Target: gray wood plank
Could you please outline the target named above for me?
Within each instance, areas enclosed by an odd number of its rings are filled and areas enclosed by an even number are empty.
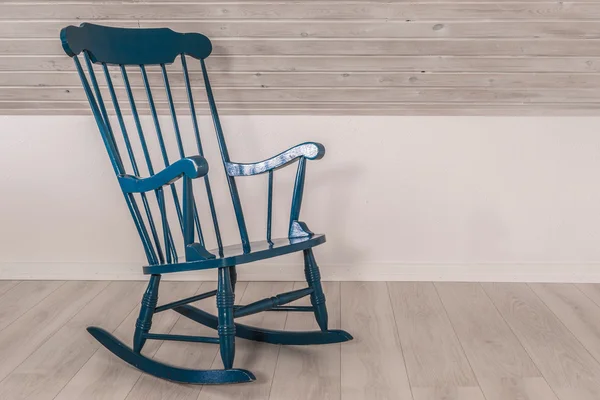
[[[487,116],[491,115],[502,116],[520,115],[537,116],[597,116],[600,111],[599,103],[591,104],[580,103],[566,104],[543,104],[533,105],[504,103],[500,105],[462,102],[447,104],[440,103],[428,104],[405,103],[385,104],[378,103],[350,105],[346,103],[322,103],[302,104],[294,103],[249,105],[244,103],[219,107],[219,113],[223,115],[360,115],[459,116]],[[0,101],[0,115],[92,115],[86,103],[69,104],[59,103],[53,103],[27,102],[11,105],[6,109]],[[208,109],[197,109],[197,114],[208,114]],[[149,115],[149,109],[138,110],[140,114]],[[159,113],[166,114],[169,110],[160,107]],[[190,111],[182,110],[177,113],[186,116]]]
[[[341,392],[340,383],[340,344],[331,344],[322,346],[282,346],[280,350],[270,395],[270,400],[331,399],[340,399]],[[324,282],[323,286],[327,300],[329,316],[329,326],[333,329],[340,328],[340,282]],[[319,329],[313,316],[308,313],[288,313],[285,329],[290,331],[309,330]],[[306,283],[295,282],[294,289],[306,288]],[[309,305],[308,298],[303,298],[297,304]]]
[[[101,346],[61,391],[55,398],[59,400],[91,399],[124,400],[142,374],[142,373],[115,356]],[[200,284],[196,282],[162,282],[159,297],[160,304],[191,296],[198,291]],[[130,346],[135,328],[135,322],[139,313],[139,305],[126,318],[113,333],[118,339]],[[178,320],[180,314],[170,311],[156,314],[153,320],[152,332],[168,333]],[[142,351],[145,356],[152,357],[163,342],[151,340],[147,342]]]
[[[574,285],[593,301],[596,305],[600,306],[600,284],[594,283],[582,283]]]
[[[588,297],[574,285],[570,284],[544,284],[538,283],[529,285],[531,288],[546,305],[561,321],[567,328],[584,346],[596,360],[600,360],[600,318],[600,308]]]
[[[547,56],[575,56],[584,57],[594,55],[600,39],[589,39],[577,41],[566,39],[551,39],[547,40],[529,39],[376,39],[369,40],[355,39],[240,39],[236,38],[226,39],[213,39],[213,55],[268,55],[353,56],[432,56]],[[59,40],[55,39],[0,39],[0,54],[9,55],[63,55],[64,51]]]
[[[22,281],[8,280],[0,280],[0,297],[1,297],[10,290],[21,282]]]
[[[73,281],[65,283],[17,320],[0,332],[0,354],[2,354],[2,362],[0,362],[0,380],[5,378],[45,341],[68,321],[107,286],[109,282],[82,282]]]
[[[193,32],[200,31],[211,39],[232,37],[233,38],[395,38],[403,39],[410,38],[550,38],[575,39],[600,38],[600,28],[597,22],[564,20],[554,21],[529,21],[525,23],[518,21],[447,21],[441,23],[436,20],[424,22],[399,20],[390,20],[385,23],[373,20],[336,21],[300,20],[237,20],[231,21],[223,20],[215,22],[208,20],[176,21],[163,19],[151,21],[122,21],[104,20],[101,24],[109,26],[153,28],[168,27],[179,32]],[[62,20],[58,21],[38,21],[27,23],[20,21],[6,21],[0,24],[0,38],[56,38],[62,28],[69,25],[79,25],[82,20]]]
[[[596,89],[540,89],[518,88],[434,88],[430,87],[424,88],[407,87],[400,90],[393,88],[342,88],[338,87],[302,88],[215,88],[214,95],[221,106],[229,102],[238,102],[256,105],[261,102],[279,103],[284,102],[333,102],[342,103],[399,102],[432,103],[440,102],[495,103],[499,105],[503,103],[521,103],[526,102],[530,104],[561,103],[600,103],[600,92]],[[81,88],[62,87],[58,88],[4,87],[0,93],[0,101],[47,101],[86,102],[85,93]],[[183,88],[172,88],[173,99],[178,103],[185,103],[187,94]],[[167,104],[166,94],[161,90],[153,90],[155,101],[163,107]],[[133,89],[134,98],[142,99],[145,94],[144,89]],[[200,104],[206,100],[204,92],[197,91],[195,97]],[[116,92],[120,99],[127,99],[125,89],[117,88]],[[139,108],[143,109],[142,101]],[[122,100],[122,104],[127,102]]]
[[[341,327],[353,335],[355,339],[342,345],[341,360],[342,400],[358,399],[412,399],[411,392],[397,329],[387,287],[385,282],[341,282],[341,288],[342,322]]]
[[[218,353],[218,345],[207,343],[198,343],[163,341],[153,358],[169,364],[185,368],[198,369],[209,369]],[[126,400],[159,400],[166,399],[193,400],[197,399],[203,386],[197,385],[184,385],[157,378],[143,373],[129,394]],[[169,333],[184,335],[197,335],[217,337],[216,331],[184,317],[180,317]],[[213,297],[198,302],[197,306],[211,313],[216,314],[216,301]],[[202,293],[216,289],[216,282],[203,282],[197,293]],[[243,293],[247,284],[243,282],[236,289]]]
[[[462,72],[541,72],[548,73],[557,72],[573,73],[600,72],[600,58],[594,57],[595,53],[580,57],[530,57],[521,55],[515,56],[486,57],[468,56],[372,56],[368,57],[358,56],[283,56],[227,56],[211,55],[207,60],[207,68],[213,72],[337,72],[341,73],[354,72]],[[54,55],[4,56],[0,54],[0,71],[75,71],[74,62],[63,54]],[[188,64],[190,71],[199,71],[198,63],[193,62]],[[211,83],[214,76],[211,72]]]
[[[210,79],[213,88],[249,87],[254,88],[326,87],[344,88],[349,87],[379,88],[394,87],[471,87],[498,88],[502,89],[513,88],[568,89],[585,89],[600,88],[600,73],[543,73],[498,73],[490,72],[466,73],[374,72],[213,72]],[[70,71],[50,72],[15,71],[13,72],[0,72],[0,86],[21,87],[69,87],[78,91],[81,83],[78,75]],[[151,85],[156,90],[163,90],[163,75],[156,71],[150,71],[147,76]],[[183,74],[177,73],[177,68],[170,68],[174,71],[169,83],[172,88],[184,88]],[[141,74],[133,72],[128,75],[132,87],[143,88]],[[202,87],[203,81],[201,73],[196,72],[189,74],[193,87]],[[124,87],[120,74],[115,72],[111,78],[115,87]],[[102,76],[99,83],[102,88],[107,87]]]
[[[473,399],[484,400],[482,392],[450,322],[433,284],[420,282],[390,282],[388,285],[395,318],[413,395],[415,400],[452,399]]]
[[[4,329],[18,318],[53,292],[66,282],[62,281],[25,281],[13,287],[2,296],[0,311],[0,331]]]
[[[552,312],[545,305],[526,284],[486,284],[482,285],[505,319],[530,355],[549,384],[561,400],[591,400],[600,398],[600,365]]]
[[[505,400],[510,399],[537,400],[542,399],[557,400],[551,389],[525,350],[479,284],[475,283],[436,283],[435,285],[452,324],[483,392],[487,400]]]
[[[34,400],[53,399],[94,353],[101,345],[85,331],[88,326],[99,326],[109,331],[113,331],[132,310],[140,300],[145,286],[143,282],[113,282],[90,302],[48,340],[34,352],[0,384],[0,398],[16,400],[25,399]]]
[[[254,373],[257,378],[256,382],[246,385],[204,386],[201,391],[198,400],[227,400],[231,399],[242,400],[268,400],[275,371],[280,346],[240,339],[236,339],[236,345],[235,366],[249,370]],[[250,282],[243,294],[240,301],[241,304],[248,304],[266,297],[293,290],[293,282]],[[288,312],[265,312],[241,318],[235,321],[245,324],[269,329],[280,330],[284,329]],[[217,353],[211,368],[224,368],[220,357]]]
[[[35,4],[0,4],[0,20],[18,20],[37,19],[54,20],[58,19],[73,20],[156,20],[168,18],[172,20],[225,19],[308,19],[343,20],[352,19],[409,20],[413,21],[426,20],[476,20],[485,19],[508,20],[512,19],[525,20],[558,20],[562,19],[593,20],[600,18],[600,4],[594,2],[588,3],[516,2],[503,2],[501,8],[495,2],[461,3],[407,3],[403,2],[371,3],[366,7],[360,2],[343,2],[329,3],[326,7],[316,2],[292,2],[284,6],[256,3],[240,3],[218,4],[201,2],[156,4],[143,2],[135,3],[99,3],[94,2],[86,4],[66,4],[62,5],[49,3]]]

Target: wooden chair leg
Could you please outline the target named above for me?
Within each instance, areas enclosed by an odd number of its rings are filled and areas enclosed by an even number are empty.
[[[220,349],[221,356],[225,370],[232,369],[235,353],[235,335],[234,312],[233,307],[235,299],[232,286],[230,268],[226,267],[220,267],[218,273],[218,282],[216,298],[218,311],[218,325],[217,329],[219,337]]]
[[[136,327],[133,340],[133,351],[136,353],[140,353],[146,341],[146,335],[149,331],[151,327],[153,314],[154,314],[158,299],[158,292],[161,275],[151,275],[148,286],[141,301],[141,307],[139,316],[136,322]]]
[[[237,281],[237,271],[235,266],[231,267],[229,267],[229,271],[232,289],[235,294],[235,290]]]
[[[328,315],[326,305],[326,299],[322,288],[320,272],[311,248],[303,251],[304,252],[305,272],[305,276],[309,287],[313,289],[313,293],[310,294],[311,303],[313,307],[316,320],[319,326],[322,331],[327,331],[328,325]]]

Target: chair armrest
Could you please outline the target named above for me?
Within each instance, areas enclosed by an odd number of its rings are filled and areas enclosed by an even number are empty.
[[[126,193],[140,193],[155,190],[172,183],[183,176],[193,179],[204,176],[208,173],[209,167],[205,158],[201,156],[191,156],[177,161],[159,172],[147,178],[140,178],[135,176],[122,174],[117,177],[122,189]]]
[[[325,148],[322,144],[313,142],[306,142],[293,147],[275,156],[265,160],[254,163],[244,163],[226,162],[225,165],[228,176],[247,176],[261,174],[287,165],[296,159],[302,157],[309,159],[321,159],[325,153]]]

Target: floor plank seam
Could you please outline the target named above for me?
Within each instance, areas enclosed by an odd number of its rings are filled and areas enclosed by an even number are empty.
[[[103,348],[100,344],[96,349],[85,362],[81,366],[62,387],[52,399],[56,399],[62,392],[71,382],[87,364],[94,356],[99,350]],[[117,324],[115,328],[111,330],[111,333],[115,334],[114,333],[123,322],[127,320],[127,319],[132,313],[136,311],[138,305],[134,304],[133,308],[127,313],[122,321]]]
[[[412,400],[415,400],[413,389],[413,385],[410,381],[410,375],[408,372],[408,368],[404,354],[404,350],[402,345],[402,341],[398,330],[398,326],[396,318],[395,311],[391,297],[389,287],[389,282],[385,282],[385,285],[388,296],[387,296],[392,313],[393,320],[395,329],[394,329],[399,346],[406,374],[408,384]],[[341,296],[341,290],[340,293]]]
[[[215,362],[220,355],[220,351],[217,351],[210,365],[211,370],[212,369]],[[202,385],[200,390],[196,399],[199,400],[206,385]],[[248,284],[246,284],[243,291],[241,296],[240,297],[240,301],[242,300],[247,290],[248,286]],[[236,339],[236,347],[238,343],[238,339]],[[237,283],[242,283],[240,282],[239,282]]]
[[[18,283],[9,288],[9,289],[0,295],[0,300],[9,293],[24,282],[25,281],[18,281]]]
[[[271,394],[272,392],[275,375],[279,364],[279,358],[281,350],[282,345],[278,345],[277,356],[275,364],[275,369],[274,367],[273,372],[271,380],[271,384],[269,390],[269,394],[267,398],[269,400],[271,399]],[[283,325],[284,329],[285,329],[288,319],[290,313],[286,311],[285,319]],[[340,385],[341,383],[341,372],[340,374]],[[340,355],[340,360],[341,358],[341,353]]]
[[[574,284],[573,286],[586,297],[590,300],[597,306],[600,308],[600,304],[597,302],[591,297],[585,291],[580,288],[580,284]]]
[[[563,321],[541,297],[533,290],[529,284],[526,284],[530,291],[535,295],[557,320],[573,337],[585,350],[592,358],[598,365],[600,368],[600,362],[590,351],[587,347],[578,337]],[[599,315],[600,313],[600,306],[599,308]],[[594,303],[597,307],[599,306]]]
[[[486,394],[485,394],[473,367],[469,358],[465,350],[461,339],[457,332],[453,322],[452,321],[442,298],[439,293],[437,285],[433,282],[432,284],[442,306],[445,315],[459,344],[464,357],[467,362],[480,391],[484,399],[484,400],[488,400]]]
[[[140,373],[134,384],[131,387],[127,394],[123,399],[127,400],[131,394],[131,393],[138,383],[143,376],[148,374],[140,371]],[[150,358],[153,359],[159,351],[161,347],[165,344],[166,340],[162,340]],[[177,324],[181,317],[179,314],[174,321],[173,325],[171,327],[166,334],[171,334],[171,333]],[[204,282],[200,282],[198,287],[194,294],[199,294],[201,290],[202,286]],[[171,311],[173,310],[168,310]]]
[[[13,324],[19,320],[27,314],[44,300],[64,285],[65,285],[67,281],[63,281],[63,283],[58,286],[41,299],[36,303],[31,306],[28,310],[24,312],[17,318],[4,327],[0,329],[0,333]],[[1,296],[0,297],[0,302],[2,297],[9,293],[14,289],[24,282],[22,280],[20,283],[16,285]]]
[[[78,310],[59,327],[55,331],[50,334],[43,340],[17,365],[2,379],[0,379],[0,384],[5,380],[15,371],[23,364],[28,360],[30,356],[36,352],[39,349],[49,340],[55,335],[67,324],[84,308],[109,286],[110,281],[106,281],[107,285],[88,301],[83,304]],[[66,280],[64,283],[58,286],[61,287],[66,284]]]
[[[564,400],[573,400],[571,399],[564,399],[559,396],[558,395],[554,387],[550,383],[545,375],[541,371],[538,365],[519,337],[516,333],[512,326],[506,319],[496,304],[488,293],[483,285],[480,282],[479,285],[484,293],[490,301],[508,328],[509,328],[513,335],[517,340],[519,344],[532,362],[535,367],[537,371],[544,380],[546,384],[554,394],[557,399]]]

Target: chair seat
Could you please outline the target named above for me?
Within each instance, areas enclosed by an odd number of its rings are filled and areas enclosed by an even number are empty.
[[[215,258],[197,261],[145,266],[143,270],[145,274],[161,274],[173,272],[187,271],[208,269],[238,265],[251,262],[270,258],[303,250],[317,246],[325,242],[326,238],[324,234],[313,234],[312,236],[295,238],[282,238],[272,239],[270,243],[266,240],[250,242],[250,252],[244,253],[242,244],[237,244],[223,247],[221,255],[218,248],[209,251],[216,256]]]

